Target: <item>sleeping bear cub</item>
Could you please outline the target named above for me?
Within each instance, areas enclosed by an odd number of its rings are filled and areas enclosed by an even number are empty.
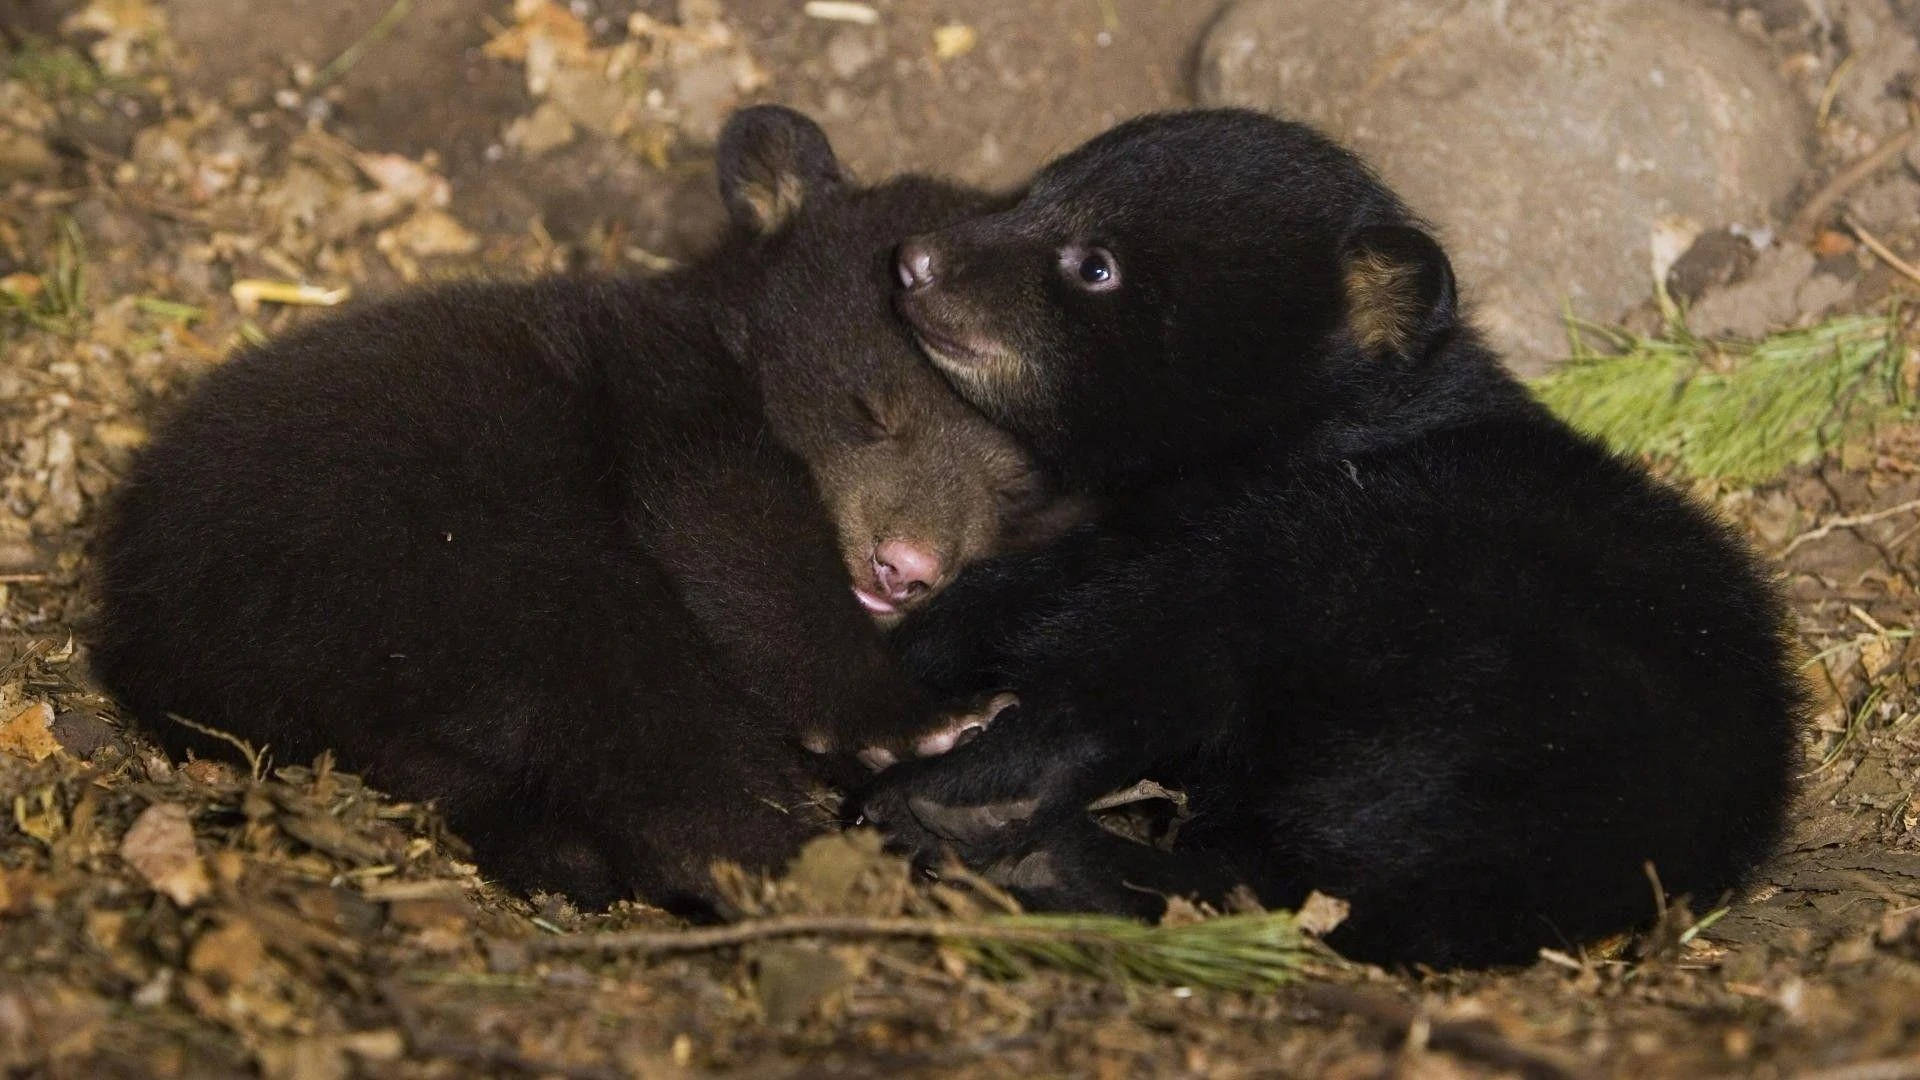
[[[136,462],[99,539],[100,607],[92,648],[96,674],[172,751],[221,749],[167,715],[217,727],[293,761],[327,750],[400,796],[437,799],[488,875],[600,906],[625,895],[696,911],[711,898],[710,861],[776,866],[830,820],[802,805],[815,781],[865,777],[853,755],[905,756],[944,749],[963,729],[907,679],[875,628],[935,593],[968,561],[1011,544],[1047,539],[1053,508],[1029,460],[928,370],[888,307],[895,242],[985,206],[977,194],[910,177],[863,189],[845,180],[821,131],[798,114],[766,106],[734,116],[718,147],[720,183],[734,223],[726,239],[688,268],[656,279],[448,285],[310,324],[211,373]]]
[[[1172,893],[1218,900],[1242,882],[1268,905],[1295,905],[1313,888],[1351,901],[1352,915],[1330,942],[1358,959],[1455,965],[1513,962],[1633,926],[1653,914],[1646,864],[1672,892],[1712,904],[1736,888],[1781,836],[1802,706],[1775,595],[1752,555],[1700,507],[1551,417],[1500,366],[1460,311],[1447,258],[1408,210],[1352,156],[1304,127],[1241,111],[1204,111],[1144,118],[1118,127],[1041,170],[1017,204],[902,243],[898,307],[931,359],[960,392],[1106,512],[1049,549],[982,562],[897,632],[911,672],[948,695],[1011,688],[1021,704],[965,747],[880,774],[860,808],[904,846],[926,853],[948,843],[1041,906],[1155,914]],[[1119,840],[1088,819],[1089,800],[1147,777],[1187,792],[1191,811],[1171,852]]]

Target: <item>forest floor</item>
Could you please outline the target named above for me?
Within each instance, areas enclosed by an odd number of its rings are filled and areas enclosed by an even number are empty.
[[[1861,282],[1825,319],[1862,317],[1875,347],[1872,372],[1835,390],[1835,412],[1868,381],[1885,402],[1866,423],[1809,426],[1806,451],[1763,477],[1706,476],[1655,452],[1655,464],[1714,504],[1780,565],[1817,699],[1793,838],[1750,896],[1669,911],[1654,933],[1493,973],[1342,971],[1262,993],[1151,986],[1046,970],[995,978],[953,946],[907,941],[791,939],[662,955],[575,952],[554,943],[584,930],[672,929],[668,917],[638,906],[585,916],[555,897],[523,901],[484,882],[429,808],[392,801],[324,762],[169,762],[87,681],[88,533],[97,507],[166,404],[240,343],[272,335],[334,302],[445,275],[653,269],[685,256],[721,219],[707,156],[719,120],[738,100],[782,99],[820,115],[849,163],[870,177],[910,166],[1001,184],[1120,117],[1189,101],[1187,67],[1213,7],[1174,0],[1008,5],[989,0],[884,3],[876,27],[769,0],[674,4],[347,0],[316,9],[292,0],[0,0],[0,1068],[55,1076],[645,1076],[712,1071],[751,1076],[1693,1076],[1920,1077],[1920,573],[1920,361],[1908,279],[1834,223],[1813,238],[1825,270]],[[767,911],[922,916],[934,900],[895,862],[848,841],[819,848],[786,884],[741,883],[743,903]],[[1737,375],[1749,350],[1686,341],[1687,370]],[[1823,144],[1808,198],[1862,154],[1837,137]],[[1875,242],[1911,261],[1920,243],[1920,205]]]

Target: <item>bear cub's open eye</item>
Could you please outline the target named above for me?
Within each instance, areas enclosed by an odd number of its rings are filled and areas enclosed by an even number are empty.
[[[1104,292],[1117,288],[1120,283],[1120,267],[1111,252],[1101,247],[1076,245],[1064,247],[1059,254],[1061,268],[1071,282],[1081,289],[1091,292]]]

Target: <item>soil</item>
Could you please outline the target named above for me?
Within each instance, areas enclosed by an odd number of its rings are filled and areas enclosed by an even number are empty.
[[[1190,101],[1192,56],[1217,6],[1180,0],[879,2],[876,26],[817,18],[790,2],[505,4],[486,0],[184,0],[162,7],[140,0],[0,0],[0,738],[0,1067],[52,1076],[903,1075],[1485,1076],[1520,1075],[1920,1077],[1920,646],[1912,639],[1920,549],[1920,423],[1892,423],[1768,484],[1740,490],[1687,480],[1780,562],[1818,698],[1795,837],[1749,897],[1692,897],[1646,934],[1496,973],[1350,972],[1259,995],[1137,985],[1042,971],[999,980],[950,948],[797,940],[653,957],[559,953],[543,942],[580,930],[671,927],[641,906],[585,917],[557,898],[511,898],[484,882],[428,808],[393,802],[323,762],[168,762],[87,682],[87,543],[94,510],[165,405],[237,344],[311,316],[338,289],[363,297],[438,275],[651,268],[685,255],[719,220],[707,152],[716,119],[740,100],[781,100],[814,113],[863,175],[914,167],[1000,185],[1124,115]],[[743,910],[968,915],[966,898],[906,882],[899,864],[860,848],[822,854],[782,886],[740,882]],[[1702,4],[1752,32],[1818,96],[1863,44],[1834,29],[1870,0],[1827,0],[1824,30],[1793,4]],[[1776,322],[1837,310],[1881,312],[1916,288],[1844,226],[1845,192],[1809,238],[1818,273],[1852,285]],[[1820,135],[1806,197],[1893,132],[1843,101]],[[1895,255],[1920,251],[1920,204],[1864,201],[1852,213]],[[1736,288],[1744,259],[1683,292]],[[1912,153],[1871,179],[1880,188],[1915,177]],[[1913,29],[1913,6],[1873,7]],[[1909,399],[1920,366],[1904,338]]]

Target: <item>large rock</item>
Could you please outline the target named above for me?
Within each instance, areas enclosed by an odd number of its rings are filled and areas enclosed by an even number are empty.
[[[1203,103],[1251,106],[1314,124],[1362,152],[1416,209],[1438,225],[1481,324],[1520,372],[1544,371],[1567,351],[1563,314],[1609,321],[1646,297],[1651,289],[1649,241],[1656,220],[1676,215],[1707,224],[1763,221],[1777,209],[1806,168],[1809,122],[1806,108],[1777,75],[1773,61],[1729,26],[1677,0],[1474,0],[1437,6],[1424,0],[1244,0],[1225,13],[1203,42],[1197,79]]]

